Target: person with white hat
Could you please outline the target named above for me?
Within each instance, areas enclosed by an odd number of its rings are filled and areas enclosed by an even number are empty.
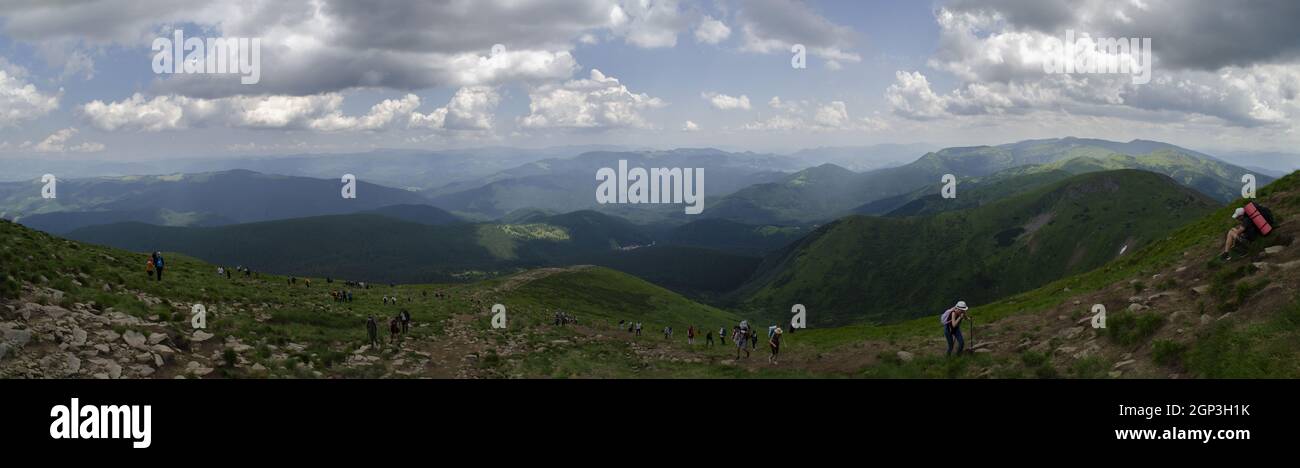
[[[960,325],[961,321],[965,316],[969,308],[964,301],[959,300],[952,308],[948,309],[941,314],[941,320],[944,330],[944,335],[948,345],[947,351],[947,355],[951,355],[953,351],[954,338],[957,344],[957,354],[961,354],[964,349],[964,338],[961,332]]]
[[[1228,231],[1223,250],[1219,258],[1225,261],[1229,260],[1231,257],[1230,251],[1237,243],[1245,241],[1244,234],[1246,230],[1246,220],[1244,215],[1245,209],[1238,206],[1232,215],[1232,218],[1239,223]]]

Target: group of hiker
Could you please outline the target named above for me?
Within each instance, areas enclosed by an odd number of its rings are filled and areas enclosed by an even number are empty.
[[[406,309],[402,309],[399,313],[390,318],[388,325],[390,334],[390,344],[395,343],[401,335],[408,334],[411,320],[411,315]],[[371,348],[378,348],[381,343],[378,336],[378,323],[373,314],[367,318],[366,327]]]
[[[146,270],[147,274],[151,280],[162,281],[163,277],[164,267],[165,266],[163,257],[160,252],[154,251],[146,262]]]
[[[718,342],[724,346],[729,336],[736,349],[736,359],[747,358],[751,356],[751,350],[756,350],[759,343],[759,333],[753,329],[747,320],[743,320],[729,331],[725,326],[719,328],[717,332]],[[768,343],[771,353],[769,357],[769,363],[777,364],[782,337],[785,331],[777,325],[771,325],[768,329]],[[636,336],[640,336],[644,325],[640,322],[620,320],[617,326],[620,330],[626,329],[630,333]],[[687,345],[694,345],[696,336],[704,329],[691,324],[686,331]],[[714,344],[714,330],[704,331],[705,346],[711,348]],[[675,331],[671,325],[667,325],[661,330],[665,340],[672,340]]]
[[[576,325],[577,321],[576,317],[572,315],[562,311],[557,310],[554,314],[553,322],[555,326],[564,326],[572,323]]]
[[[353,293],[349,290],[331,290],[330,293],[332,299],[336,302],[347,302],[349,303],[353,301]]]
[[[218,266],[216,272],[217,276],[223,276],[227,279],[232,279],[232,271],[242,275],[246,278],[250,278],[252,274],[251,270],[242,266],[238,266],[233,269],[221,266]]]

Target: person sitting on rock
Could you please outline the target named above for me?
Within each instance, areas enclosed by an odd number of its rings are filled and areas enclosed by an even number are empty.
[[[1231,216],[1238,224],[1230,229],[1227,234],[1223,250],[1219,257],[1224,261],[1230,260],[1232,250],[1239,245],[1243,245],[1259,237],[1267,235],[1271,232],[1274,221],[1269,209],[1251,201],[1246,206],[1237,208]]]

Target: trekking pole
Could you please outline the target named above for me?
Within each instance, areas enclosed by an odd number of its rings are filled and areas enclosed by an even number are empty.
[[[969,316],[970,324],[971,345],[969,348],[969,352],[973,354],[976,341],[975,338],[975,322],[973,316]]]

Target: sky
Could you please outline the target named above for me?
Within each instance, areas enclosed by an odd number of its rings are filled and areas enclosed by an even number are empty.
[[[957,0],[945,1],[653,0],[472,0],[359,2],[348,0],[0,0],[0,157],[123,160],[368,151],[380,148],[444,149],[484,146],[534,147],[599,144],[665,148],[704,146],[780,153],[809,147],[907,143],[965,146],[1064,136],[1161,140],[1204,151],[1294,151],[1300,102],[1300,1],[1222,2],[1159,0]],[[156,44],[179,31],[187,38],[259,41],[256,83],[245,84],[238,73],[158,73]],[[1049,73],[1068,37],[1150,39],[1149,61],[1137,50],[1099,49],[1080,55],[1132,66],[1150,63],[1148,82],[1131,73]]]

